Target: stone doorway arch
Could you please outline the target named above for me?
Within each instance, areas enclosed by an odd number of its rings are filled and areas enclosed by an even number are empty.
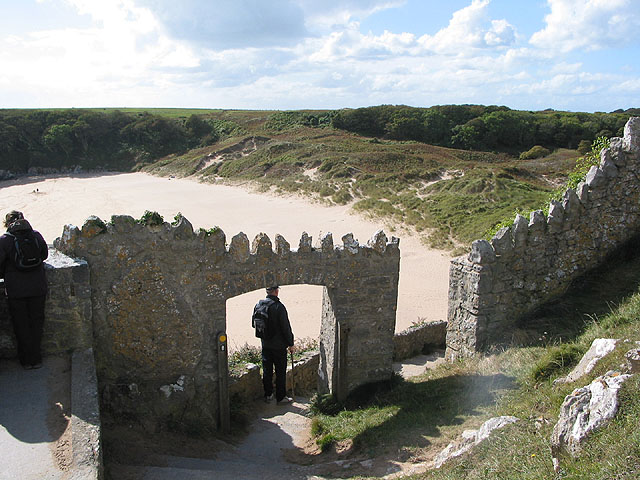
[[[152,416],[159,424],[203,428],[218,428],[224,423],[225,399],[221,399],[217,335],[226,328],[226,301],[235,296],[273,284],[307,284],[324,286],[320,341],[321,348],[320,389],[342,400],[357,386],[391,377],[400,256],[398,238],[388,240],[383,231],[376,232],[366,245],[360,245],[350,233],[342,237],[342,245],[334,246],[332,234],[325,234],[313,248],[310,235],[303,233],[295,251],[282,236],[276,235],[274,243],[264,234],[257,235],[251,245],[245,233],[236,234],[227,245],[225,234],[219,229],[194,231],[187,219],[182,216],[176,224],[142,225],[129,216],[114,216],[108,224],[93,216],[80,228],[68,226],[54,245],[66,255],[87,259],[90,273],[96,366],[105,407],[129,415]]]

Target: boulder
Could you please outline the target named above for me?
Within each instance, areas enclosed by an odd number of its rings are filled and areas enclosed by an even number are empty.
[[[435,459],[433,465],[434,468],[440,468],[446,462],[467,452],[476,445],[480,443],[489,437],[493,431],[504,427],[505,426],[518,421],[518,417],[509,416],[493,417],[488,420],[477,430],[466,430],[462,433],[461,438],[449,444]]]
[[[554,428],[551,438],[551,445],[554,469],[557,473],[560,468],[560,459],[567,455],[575,457],[580,453],[583,443],[590,433],[603,427],[614,417],[618,409],[618,391],[624,383],[631,375],[610,371],[603,376],[596,378],[590,385],[574,390],[571,394],[566,396],[561,408],[558,421]]]
[[[618,342],[618,339],[610,339],[600,338],[594,340],[591,346],[574,369],[565,377],[555,380],[553,384],[562,383],[568,383],[573,382],[592,371],[599,361],[600,360],[614,350]]]

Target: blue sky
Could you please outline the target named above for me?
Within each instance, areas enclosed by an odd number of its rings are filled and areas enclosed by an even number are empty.
[[[640,0],[136,0],[0,0],[0,108],[73,107],[183,107],[260,109],[344,108],[384,104],[402,104],[426,107],[441,104],[493,104],[528,110],[610,111],[640,106]]]

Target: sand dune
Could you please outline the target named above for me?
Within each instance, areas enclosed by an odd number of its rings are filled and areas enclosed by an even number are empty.
[[[446,319],[449,258],[446,253],[425,248],[416,237],[400,232],[390,232],[390,226],[355,215],[348,207],[328,207],[294,196],[287,197],[257,194],[238,187],[204,184],[192,180],[160,178],[140,173],[126,174],[85,175],[70,177],[39,177],[0,182],[0,212],[2,216],[11,209],[20,209],[50,244],[61,233],[65,224],[82,225],[88,216],[96,215],[107,221],[114,214],[127,214],[139,219],[146,210],[158,211],[168,222],[179,211],[197,228],[221,227],[229,239],[242,230],[251,240],[260,232],[267,233],[272,240],[280,232],[295,249],[304,230],[316,239],[320,232],[331,232],[337,245],[343,235],[350,232],[363,244],[381,227],[389,235],[400,236],[401,266],[396,331],[403,330],[419,319],[430,321]],[[319,332],[322,286],[284,286],[280,296],[289,311],[296,337],[317,337]],[[250,324],[250,314],[254,303],[263,296],[263,291],[255,291],[229,300],[227,304],[227,328],[231,347],[248,343],[257,345]]]

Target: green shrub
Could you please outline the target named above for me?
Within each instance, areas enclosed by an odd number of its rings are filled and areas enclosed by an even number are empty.
[[[342,205],[346,204],[353,199],[350,193],[346,190],[341,189],[341,190],[332,195],[332,200],[336,203]]]
[[[527,151],[520,154],[519,159],[521,160],[525,160],[541,158],[550,155],[551,151],[546,148],[539,145],[536,145]]]
[[[142,217],[137,222],[148,226],[157,225],[162,225],[164,221],[163,217],[157,212],[153,211],[146,210]]]

